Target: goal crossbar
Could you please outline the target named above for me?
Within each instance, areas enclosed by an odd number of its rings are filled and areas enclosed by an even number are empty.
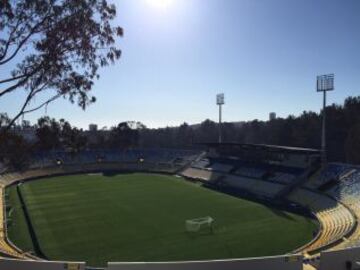
[[[206,217],[204,217],[186,220],[185,225],[186,231],[191,232],[196,232],[200,231],[202,227],[204,227],[212,229],[212,225],[214,221],[214,220],[212,217],[208,216]]]

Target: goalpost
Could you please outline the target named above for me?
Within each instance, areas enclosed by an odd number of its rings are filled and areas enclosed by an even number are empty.
[[[209,230],[207,231],[213,232],[213,226],[214,220],[212,217],[208,216],[207,217],[203,217],[194,219],[190,219],[185,221],[185,228],[187,232],[199,232],[202,230]]]

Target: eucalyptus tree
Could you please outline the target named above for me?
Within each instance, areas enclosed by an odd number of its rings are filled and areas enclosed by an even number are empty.
[[[60,98],[64,98],[84,109],[97,99],[90,94],[95,80],[99,78],[99,68],[103,67],[115,62],[120,58],[121,52],[117,44],[117,37],[124,35],[121,27],[112,25],[116,15],[116,7],[104,0],[1,0],[0,5],[0,100],[15,92],[25,92],[24,98],[19,105],[19,110],[6,127],[9,129],[20,116],[37,110]]]

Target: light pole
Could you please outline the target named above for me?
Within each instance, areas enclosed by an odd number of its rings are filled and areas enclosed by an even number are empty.
[[[218,94],[216,97],[216,103],[219,107],[219,135],[218,142],[221,143],[222,143],[222,105],[226,104],[225,103],[224,98],[224,94],[222,93],[223,94]]]
[[[321,143],[322,159],[322,164],[325,165],[327,161],[326,148],[326,92],[329,91],[333,91],[334,89],[334,74],[329,74],[325,75],[317,76],[317,92],[323,92],[323,100],[322,121],[322,139]]]

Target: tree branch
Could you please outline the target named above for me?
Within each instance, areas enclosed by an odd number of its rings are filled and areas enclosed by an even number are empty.
[[[0,61],[0,65],[2,65],[12,60],[17,54],[22,47],[27,41],[36,31],[36,30],[39,26],[45,22],[45,20],[49,18],[51,16],[45,16],[42,20],[33,26],[27,36],[21,41],[16,49],[11,56],[10,55],[7,59]]]
[[[0,84],[6,83],[16,80],[23,78],[29,75],[27,74],[24,74],[10,78],[6,79],[0,81]]]
[[[38,67],[34,68],[35,69],[31,72],[27,74],[26,74],[24,78],[13,85],[4,90],[3,89],[1,93],[0,91],[0,97],[8,93],[12,92],[12,91],[26,83],[27,80],[37,72],[41,69],[42,65],[41,63]],[[3,81],[7,82],[5,81],[11,82],[9,81],[17,80],[15,79],[7,79]],[[24,76],[23,75],[19,75],[19,76],[19,78],[16,79],[19,79],[23,77],[20,77],[20,76]],[[0,81],[0,84],[4,82],[2,81]]]
[[[6,57],[7,53],[8,50],[11,43],[12,37],[13,35],[16,31],[20,24],[20,18],[19,18],[16,25],[9,35],[8,39],[6,43],[5,48],[3,53],[0,57],[0,61],[4,59]]]
[[[25,114],[33,112],[40,109],[45,106],[54,101],[63,95],[61,94],[56,94],[56,95],[44,102],[40,105],[36,107],[23,112],[23,114]]]
[[[29,110],[25,111],[26,107],[30,104],[29,103],[34,97],[37,93],[41,92],[44,88],[48,86],[48,83],[46,83],[41,86],[42,87],[36,88],[32,88],[32,89],[29,93],[22,107],[17,115],[10,121],[6,127],[6,130],[9,130],[19,117],[26,114],[37,110],[61,96],[61,94],[58,94],[51,98],[46,101],[39,106]]]
[[[22,85],[25,84],[26,80],[30,77],[28,75],[27,77],[13,85],[4,90],[0,93],[0,97],[6,94],[11,92]]]
[[[34,93],[35,89],[34,87],[29,93],[21,109],[17,115],[10,121],[6,128],[6,130],[9,130],[15,122],[23,113],[25,109],[29,103],[33,96],[33,91]]]

